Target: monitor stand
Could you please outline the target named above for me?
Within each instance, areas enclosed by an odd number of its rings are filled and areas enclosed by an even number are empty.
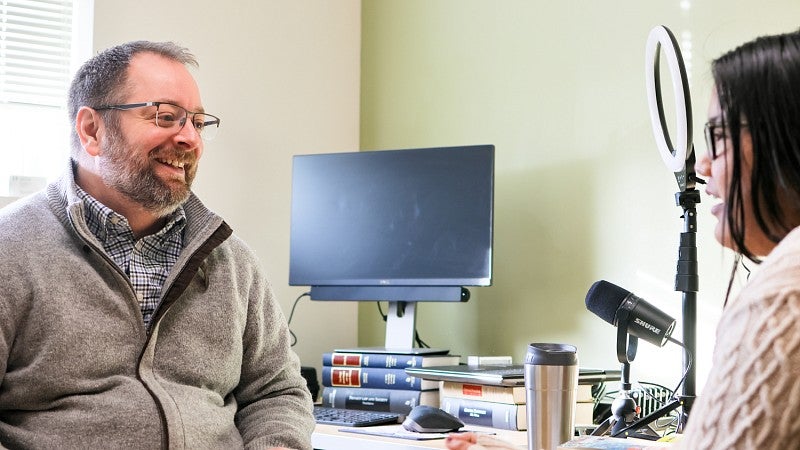
[[[335,349],[336,352],[359,353],[381,353],[404,354],[433,355],[449,354],[449,349],[414,347],[416,312],[417,302],[390,301],[386,320],[385,347],[361,347],[346,349]]]

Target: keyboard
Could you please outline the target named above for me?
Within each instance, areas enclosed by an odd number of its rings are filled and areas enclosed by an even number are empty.
[[[362,427],[367,426],[399,423],[403,416],[396,413],[359,410],[325,407],[314,404],[314,414],[316,423],[321,424],[327,424],[352,427]]]

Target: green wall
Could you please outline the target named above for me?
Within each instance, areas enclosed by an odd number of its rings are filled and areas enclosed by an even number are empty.
[[[614,2],[441,0],[362,1],[361,148],[366,150],[492,143],[496,146],[496,189],[494,278],[492,287],[472,289],[473,297],[467,304],[422,304],[418,313],[418,331],[427,344],[461,354],[508,354],[520,361],[530,341],[552,341],[576,344],[582,365],[616,367],[614,328],[585,310],[584,297],[591,283],[604,278],[635,292],[679,319],[682,294],[673,290],[678,240],[683,223],[673,197],[679,187],[657,153],[651,128],[645,89],[645,45],[649,31],[658,24],[666,25],[678,36],[690,73],[698,151],[704,151],[702,132],[710,86],[707,64],[724,50],[760,34],[786,31],[797,27],[800,3],[793,1],[697,2],[624,0]],[[698,381],[704,381],[731,257],[714,242],[710,199],[704,196],[699,211],[698,247],[700,264]],[[633,370],[637,378],[671,383],[679,378],[681,354],[679,348],[658,349],[643,343]],[[383,344],[383,327],[374,303],[359,306],[359,346]]]

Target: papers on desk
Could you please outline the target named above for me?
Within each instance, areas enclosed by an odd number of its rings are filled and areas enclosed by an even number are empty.
[[[454,432],[440,433],[419,433],[406,430],[402,425],[393,425],[389,426],[369,427],[347,427],[339,428],[338,431],[343,432],[362,434],[413,440],[427,440],[444,439],[449,434]],[[495,434],[475,430],[463,429],[456,432],[472,432],[484,434]]]
[[[654,441],[632,438],[619,438],[607,436],[598,436],[587,435],[577,437],[558,446],[556,450],[569,450],[573,449],[588,450],[596,449],[615,450],[668,450],[672,445],[673,437],[659,439],[658,441]]]

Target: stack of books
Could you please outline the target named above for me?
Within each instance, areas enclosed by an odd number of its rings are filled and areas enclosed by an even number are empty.
[[[526,392],[525,386],[498,386],[449,381],[441,381],[440,396],[440,408],[458,417],[467,424],[510,430],[523,431],[527,429]],[[575,425],[589,425],[593,423],[594,409],[595,402],[592,393],[593,384],[579,384],[577,392]]]
[[[600,384],[579,384],[578,386],[576,398],[575,421],[575,426],[589,426],[594,425],[595,409],[598,399],[596,393],[600,391]]]
[[[456,355],[435,355],[343,352],[329,352],[323,354],[321,405],[329,407],[389,412],[408,414],[413,407],[419,405],[439,406],[439,381],[422,379],[406,374],[405,367],[421,367],[458,364],[460,356]]]

